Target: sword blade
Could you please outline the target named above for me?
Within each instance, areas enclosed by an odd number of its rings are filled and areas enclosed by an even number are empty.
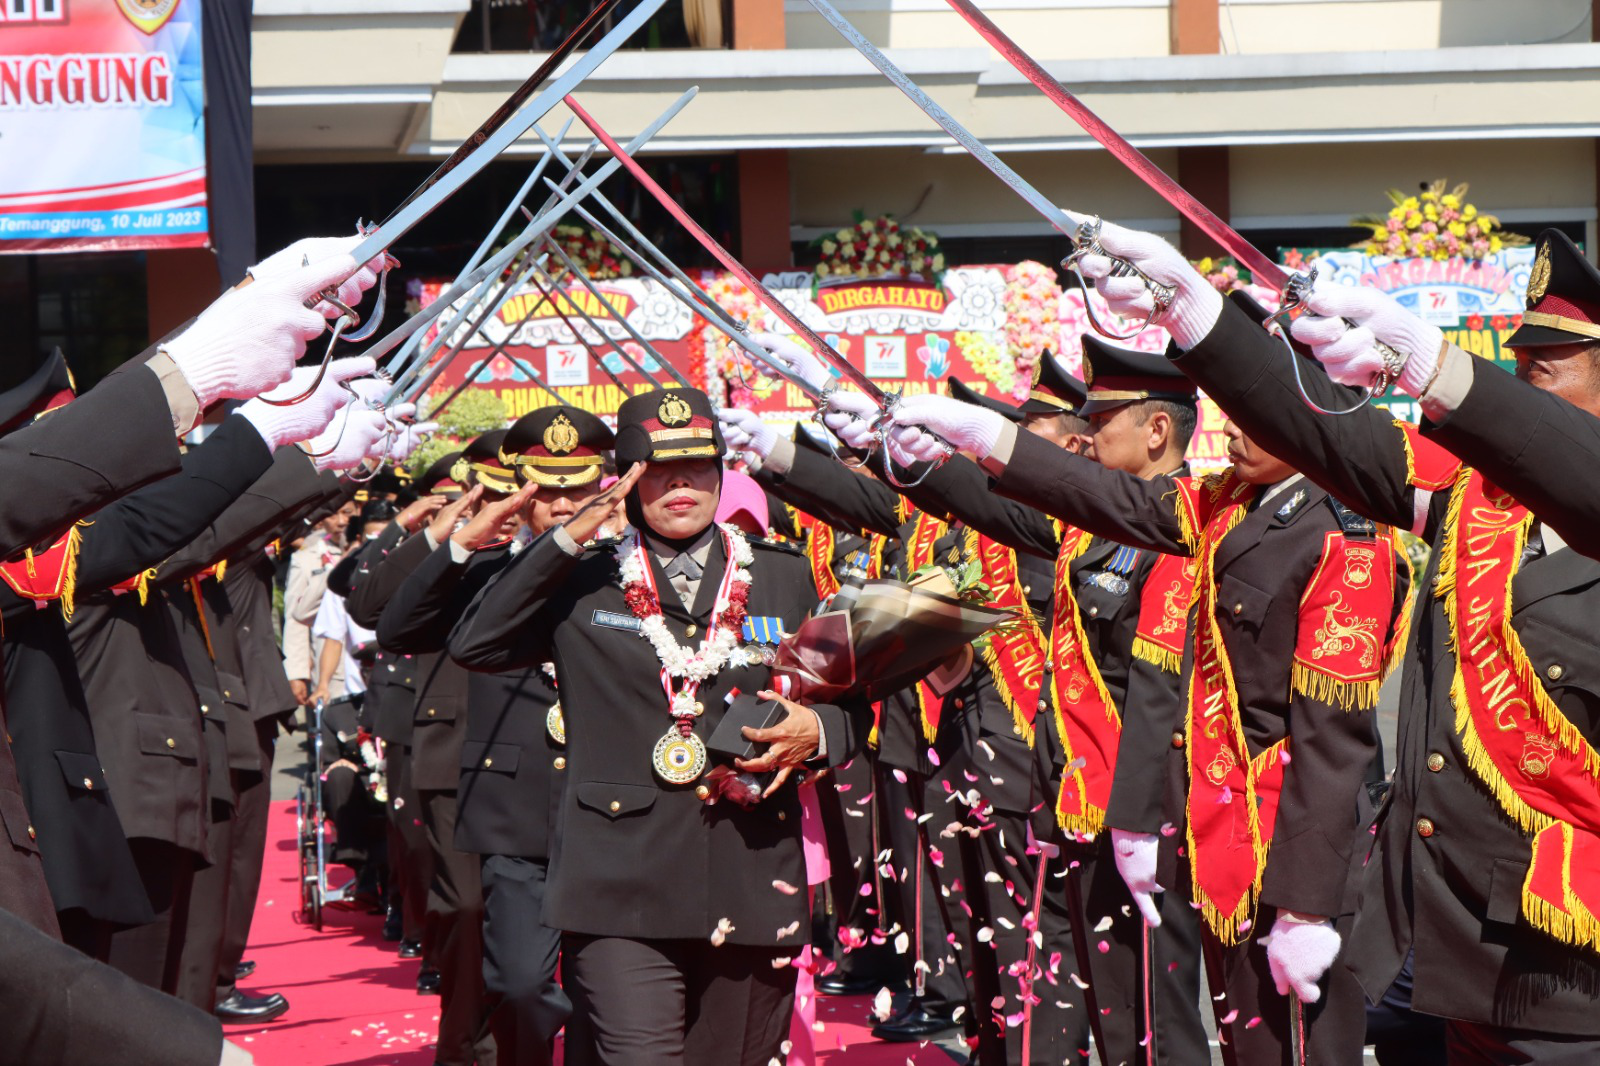
[[[847,378],[881,406],[887,406],[891,399],[879,386],[823,340],[759,281],[754,275],[694,220],[577,102],[569,96],[566,101],[568,107],[602,142],[645,189],[726,269],[735,276],[796,335],[802,338],[818,356],[830,362]]]
[[[566,211],[559,204],[549,208],[528,224],[507,249],[525,248],[553,227]],[[659,116],[629,142],[630,149],[634,150],[646,143],[697,95],[698,87],[690,87]],[[572,196],[583,197],[596,188],[622,164],[614,157],[572,190]],[[427,356],[415,362],[407,374],[414,377],[417,367],[427,364]],[[457,294],[451,299],[459,299],[467,290],[455,285],[449,292]],[[503,250],[499,258],[502,267],[511,260]],[[389,394],[389,401],[393,400],[400,390],[396,388]],[[430,383],[438,374],[437,368],[429,379]],[[440,360],[439,369],[449,360]]]
[[[1288,279],[1286,272],[1180,185],[1049,74],[970,0],[946,0],[1000,55],[1088,133],[1095,140],[1165,200],[1193,222],[1238,260],[1245,264],[1259,282],[1282,291]]]
[[[557,301],[555,293],[544,288],[537,278],[530,276],[529,281],[547,304],[558,316],[572,334],[576,343],[585,350],[600,369],[622,393],[625,398],[631,394],[619,377],[611,370],[594,346],[590,344],[574,323],[570,319]]]
[[[1061,233],[1076,243],[1074,235],[1083,216],[1075,217],[1062,209],[1023,178],[922,90],[826,0],[807,0],[813,8],[894,85],[979,162],[1016,193]]]
[[[482,144],[509,119],[554,72],[565,59],[582,44],[619,0],[600,0],[588,16],[557,46],[525,81],[465,140],[400,204],[393,210],[386,221],[391,220],[469,156],[475,148]]]
[[[567,303],[597,335],[604,343],[608,344],[629,367],[651,384],[652,388],[661,388],[660,384],[632,357],[620,343],[604,331],[582,307],[568,298]],[[562,295],[557,281],[541,268],[538,272],[543,287],[554,296]],[[627,392],[621,381],[615,375],[611,375],[617,386]],[[609,372],[600,358],[600,365]],[[554,250],[554,245],[552,241],[549,246]]]
[[[575,212],[607,240],[693,313],[705,318],[767,370],[798,388],[815,402],[822,394],[804,380],[790,371],[750,338],[744,326],[733,319],[708,294],[651,242],[601,192],[591,193],[591,199],[601,204],[631,238],[631,243],[620,238],[585,207],[560,192],[555,194],[569,209]],[[654,257],[671,272],[677,284],[649,261],[633,243]],[[542,130],[536,127],[537,131],[564,165],[570,166],[559,149]],[[555,189],[555,185],[546,178],[546,184]]]
[[[364,264],[389,247],[516,141],[553,106],[576,87],[665,4],[666,0],[640,0],[639,4],[604,37],[515,115],[506,120],[446,173],[413,198],[360,243],[352,253],[356,262]]]

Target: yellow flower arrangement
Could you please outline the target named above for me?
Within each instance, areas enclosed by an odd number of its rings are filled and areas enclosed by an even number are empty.
[[[1351,225],[1371,228],[1373,236],[1355,245],[1370,255],[1409,258],[1480,260],[1507,247],[1528,244],[1527,237],[1503,232],[1498,217],[1480,212],[1476,205],[1466,202],[1468,183],[1461,183],[1446,192],[1446,180],[1440,179],[1425,186],[1419,195],[1407,195],[1395,188],[1387,191],[1393,205],[1386,215],[1359,216],[1351,220]]]

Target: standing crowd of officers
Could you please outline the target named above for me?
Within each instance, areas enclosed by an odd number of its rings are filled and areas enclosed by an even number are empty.
[[[0,1001],[26,1018],[20,1062],[95,1061],[114,1045],[130,1063],[248,1061],[214,1022],[275,1018],[283,1000],[237,990],[260,871],[275,734],[301,705],[324,705],[337,860],[356,868],[355,897],[390,905],[390,933],[442,997],[436,1059],[444,1065],[550,1063],[559,1033],[567,1064],[762,1066],[791,1054],[812,996],[877,992],[875,1036],[899,1042],[962,1035],[974,1064],[1209,1063],[1208,1020],[1229,1066],[1355,1065],[1371,1043],[1381,1063],[1582,1063],[1600,1060],[1597,688],[1586,608],[1600,584],[1594,474],[1571,463],[1600,442],[1600,274],[1561,233],[1541,235],[1511,376],[1471,358],[1380,292],[1319,285],[1287,337],[1241,293],[1225,298],[1159,238],[1105,225],[1102,246],[1175,294],[1156,309],[1143,281],[1096,255],[1080,264],[1119,314],[1157,318],[1174,343],[1160,356],[1085,338],[1082,381],[1046,357],[1024,403],[1004,404],[960,385],[880,411],[792,341],[762,337],[774,357],[821,392],[831,446],[670,385],[626,399],[614,426],[566,404],[538,409],[433,463],[401,499],[350,503],[375,458],[403,458],[420,434],[360,386],[370,360],[336,362],[324,385],[292,365],[324,320],[299,304],[348,274],[352,297],[375,276],[332,245],[283,252],[175,337],[63,408],[59,362],[0,399],[6,667],[0,944],[60,973],[0,979]],[[804,705],[770,690],[775,645],[844,589],[890,578],[972,590],[1017,616],[889,699]],[[748,757],[723,768],[705,744],[741,693],[779,705]],[[1200,477],[1185,466],[1200,388],[1228,414],[1229,468]],[[1394,774],[1385,774],[1376,719],[1379,687],[1402,673]],[[1376,379],[1422,401],[1420,427],[1358,402]],[[247,400],[186,455],[173,442],[223,396]],[[274,545],[298,538],[283,601],[282,652],[273,623]],[[759,775],[759,800],[722,791],[731,774]],[[1400,530],[1432,549],[1417,580]],[[364,729],[382,756],[367,766],[349,739]]]

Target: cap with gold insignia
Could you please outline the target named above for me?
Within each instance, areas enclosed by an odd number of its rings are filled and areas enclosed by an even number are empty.
[[[501,458],[501,449],[507,430],[494,430],[482,434],[467,445],[461,454],[467,468],[466,479],[460,483],[467,487],[476,484],[480,485],[488,492],[508,495],[517,491],[518,486],[514,472]]]
[[[71,402],[76,396],[74,379],[62,350],[57,348],[25,381],[13,388],[0,393],[0,434],[23,426],[42,414]]]
[[[979,392],[962,382],[958,377],[951,375],[947,380],[947,390],[950,397],[963,402],[975,405],[994,412],[1014,422],[1020,422],[1023,416],[1022,411],[1016,406]]]
[[[465,491],[471,474],[461,451],[456,451],[445,454],[433,462],[413,483],[415,490],[420,493],[454,496]]]
[[[1018,406],[1022,415],[1078,414],[1086,399],[1085,385],[1066,370],[1059,360],[1048,351],[1041,354],[1027,399]]]
[[[1547,229],[1539,235],[1536,253],[1528,284],[1522,325],[1506,340],[1505,345],[1514,348],[1589,343],[1600,339],[1600,272],[1583,254],[1566,234],[1557,229]]]
[[[515,471],[519,484],[532,482],[545,487],[575,487],[597,482],[602,475],[603,453],[614,447],[614,435],[601,419],[581,409],[566,405],[552,405],[532,411],[520,418],[508,429],[500,446],[500,462]]]
[[[705,393],[694,389],[675,387],[659,389],[631,397],[622,403],[617,413],[616,458],[619,475],[640,461],[657,462],[719,458],[725,449],[711,402]]]
[[[1121,348],[1108,344],[1086,333],[1082,338],[1084,349],[1085,383],[1087,387],[1087,400],[1078,413],[1085,417],[1128,404],[1159,400],[1192,405],[1196,403],[1196,386],[1164,356]]]

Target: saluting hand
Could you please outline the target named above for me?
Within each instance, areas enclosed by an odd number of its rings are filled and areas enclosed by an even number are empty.
[[[786,708],[786,717],[776,725],[768,728],[743,727],[742,733],[745,739],[769,745],[766,752],[753,759],[735,759],[734,766],[741,771],[760,773],[777,770],[776,777],[762,795],[763,800],[770,796],[787,781],[794,771],[816,755],[821,741],[820,723],[816,714],[809,709],[772,691],[765,690],[757,693],[758,698],[775,700]]]
[[[482,494],[482,486],[475,486],[463,494],[454,502],[448,504],[439,510],[428,526],[427,533],[434,544],[441,545],[454,533],[458,519],[479,500]]]
[[[451,536],[451,541],[467,551],[474,551],[499,531],[508,518],[525,506],[537,490],[537,484],[529,483],[517,492],[503,499],[487,504],[480,508],[469,522]]]
[[[446,504],[446,498],[441,495],[428,495],[415,500],[400,512],[395,520],[407,534],[414,534]]]
[[[568,535],[579,545],[584,544],[595,536],[602,526],[614,516],[622,511],[628,494],[648,467],[646,462],[637,462],[611,486],[594,497],[580,508],[564,525]]]

